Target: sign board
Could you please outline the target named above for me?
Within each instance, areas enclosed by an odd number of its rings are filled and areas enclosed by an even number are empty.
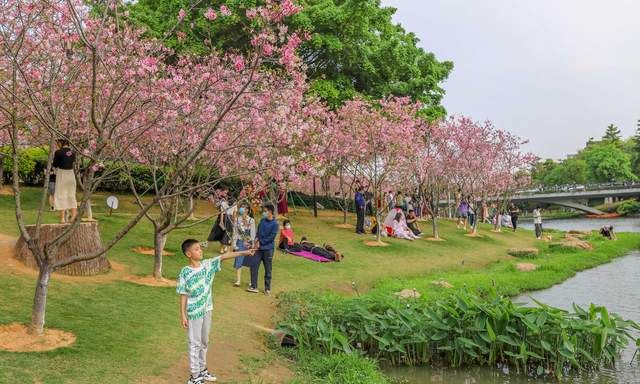
[[[110,209],[117,209],[118,207],[118,199],[116,196],[110,195],[112,196],[107,197],[106,201],[107,205]]]

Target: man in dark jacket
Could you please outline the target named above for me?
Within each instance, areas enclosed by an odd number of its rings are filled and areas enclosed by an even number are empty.
[[[365,214],[366,200],[363,193],[363,187],[359,186],[355,194],[355,200],[357,219],[356,230],[356,234],[364,234],[364,222]]]
[[[270,295],[271,288],[272,266],[275,244],[275,240],[279,227],[274,215],[275,207],[271,204],[266,204],[263,208],[263,217],[260,222],[258,227],[257,236],[255,247],[257,249],[250,268],[251,272],[251,285],[246,291],[253,293],[259,293],[257,288],[258,282],[258,274],[261,261],[264,265],[265,271],[264,280],[265,288],[264,295]]]

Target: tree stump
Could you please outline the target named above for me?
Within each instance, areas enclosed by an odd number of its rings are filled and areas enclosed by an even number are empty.
[[[102,244],[97,222],[82,222],[66,242],[60,245],[57,253],[52,261],[66,260],[78,254],[88,253],[101,248]],[[90,276],[102,273],[110,270],[111,266],[105,254],[91,260],[73,263],[55,271],[66,275],[81,276]],[[28,246],[21,235],[16,244],[15,250],[16,258],[29,267],[36,269],[38,268],[36,260]],[[69,224],[42,224],[40,231],[41,247],[50,242],[62,232]],[[32,236],[35,232],[35,226],[31,225],[26,228]]]

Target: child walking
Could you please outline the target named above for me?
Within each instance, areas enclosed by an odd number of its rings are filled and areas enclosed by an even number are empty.
[[[211,321],[211,313],[213,308],[212,293],[212,285],[215,273],[221,271],[221,261],[242,256],[252,256],[255,251],[249,250],[238,252],[228,252],[213,258],[203,260],[203,252],[199,242],[193,239],[187,239],[182,244],[182,251],[189,260],[189,265],[184,267],[179,274],[176,291],[180,295],[180,309],[181,321],[183,328],[187,329],[188,339],[189,358],[191,375],[186,384],[200,384],[205,381],[212,382],[217,380],[216,376],[207,370],[206,359]]]

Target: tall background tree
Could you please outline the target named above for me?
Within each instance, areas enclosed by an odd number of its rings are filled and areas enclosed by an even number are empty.
[[[289,28],[304,30],[309,33],[309,38],[300,46],[300,55],[307,69],[307,76],[310,82],[310,92],[318,96],[334,109],[358,95],[378,99],[390,96],[408,96],[424,105],[423,114],[432,120],[446,115],[440,103],[445,91],[440,86],[454,67],[451,62],[438,60],[433,54],[417,46],[420,40],[412,33],[408,33],[399,25],[393,23],[394,8],[381,6],[380,0],[299,0],[302,12],[286,21]],[[129,16],[133,21],[147,28],[150,35],[164,40],[168,46],[179,52],[184,51],[199,54],[205,53],[212,47],[222,50],[247,50],[250,46],[251,37],[239,25],[250,24],[252,15],[245,10],[260,4],[264,0],[238,0],[225,2],[233,16],[214,24],[210,23],[210,19],[219,17],[220,1],[176,0],[140,0],[131,4]],[[182,8],[184,12],[184,23],[176,27],[176,16]]]
[[[614,142],[620,142],[621,140],[621,132],[619,128],[615,125],[613,124],[609,124],[606,129],[605,133],[603,137],[603,141]]]

